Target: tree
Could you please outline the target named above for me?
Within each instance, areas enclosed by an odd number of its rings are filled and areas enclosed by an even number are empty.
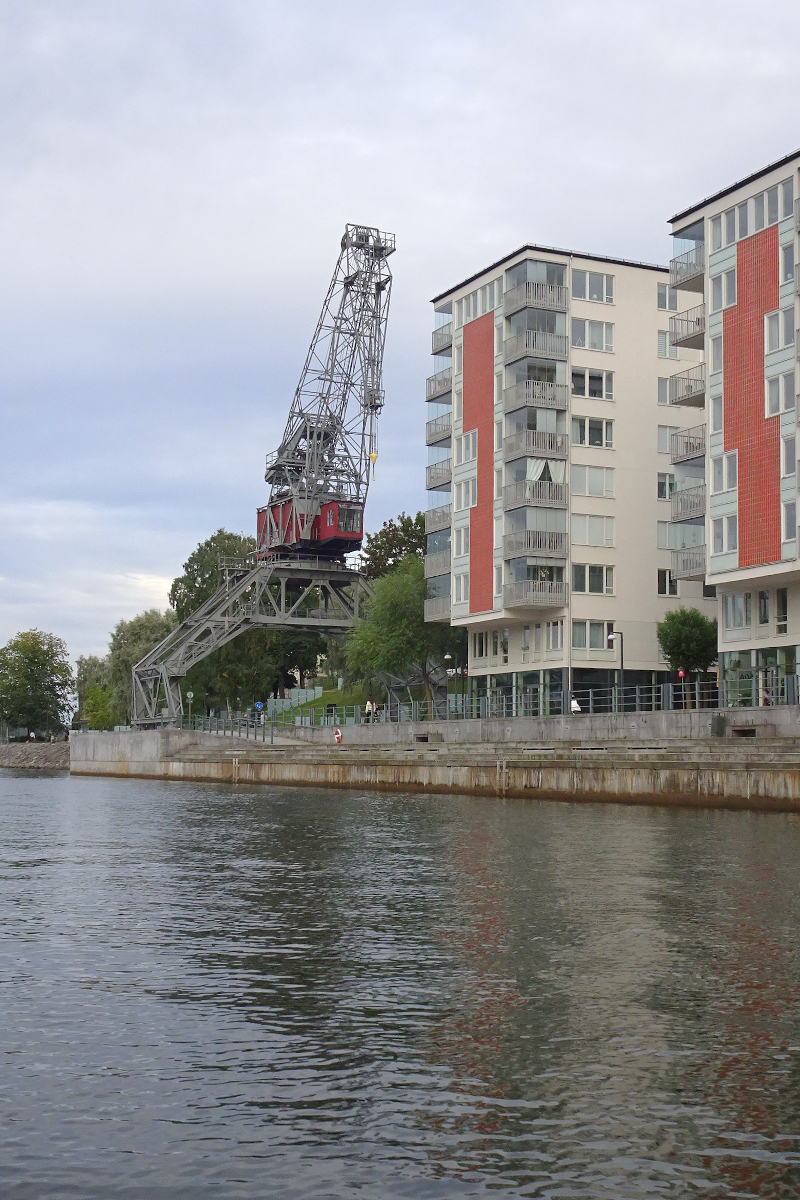
[[[169,609],[163,614],[154,608],[146,611],[128,621],[122,620],[116,626],[110,640],[108,659],[108,682],[113,694],[113,710],[119,724],[129,724],[131,713],[132,685],[132,667],[176,627],[178,618]]]
[[[81,656],[77,659],[76,670],[76,687],[78,702],[78,716],[86,720],[86,708],[90,684],[96,684],[102,688],[109,688],[109,666],[107,657],[102,659],[96,656]]]
[[[115,724],[113,708],[113,693],[110,687],[104,687],[93,681],[88,684],[85,703],[82,711],[90,729],[112,731]]]
[[[0,718],[11,726],[23,727],[26,731],[57,732],[67,723],[72,707],[71,700],[74,694],[74,681],[64,641],[54,635],[34,629],[15,635],[0,652]]]
[[[457,654],[466,662],[465,632],[443,623],[426,623],[424,619],[424,605],[427,587],[421,558],[410,554],[375,583],[373,595],[366,604],[364,621],[349,635],[346,651],[348,666],[352,672],[366,676],[378,674],[401,674],[415,668],[421,676],[428,700],[432,702],[432,675],[435,667],[443,665],[445,653]]]
[[[659,645],[672,670],[682,669],[686,672],[706,672],[718,656],[716,620],[707,618],[697,608],[687,609],[682,607],[667,613],[663,621],[659,622],[656,629]]]
[[[411,554],[420,558],[426,553],[427,545],[424,513],[420,511],[413,518],[402,512],[396,521],[391,519],[385,522],[379,531],[373,534],[367,534],[365,538],[365,546],[362,557],[364,571],[368,578],[376,579],[384,575]]]
[[[210,537],[198,545],[183,565],[183,574],[174,580],[169,595],[170,606],[176,611],[178,621],[183,621],[207,599],[212,595],[219,585],[219,563],[222,558],[243,559],[254,553],[256,546],[255,539],[249,536],[234,534],[220,528]]]

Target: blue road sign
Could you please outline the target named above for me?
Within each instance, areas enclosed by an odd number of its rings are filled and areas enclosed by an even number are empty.
[[[255,707],[257,711],[261,711],[263,708],[263,704],[260,700],[255,703]]]

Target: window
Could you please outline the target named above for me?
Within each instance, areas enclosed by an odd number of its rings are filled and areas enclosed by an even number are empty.
[[[455,556],[460,557],[469,553],[470,529],[468,525],[457,527],[454,532],[455,544]]]
[[[463,345],[455,345],[455,370],[457,374],[463,370]]]
[[[797,536],[796,503],[797,502],[794,501],[784,504],[784,540],[789,541],[795,540]]]
[[[455,590],[455,602],[457,603],[469,601],[469,573],[464,573],[456,574],[454,578]]]
[[[503,664],[507,664],[509,660],[509,632],[507,627],[502,630],[502,635],[500,641],[501,660]]]
[[[502,303],[502,278],[499,278],[476,290],[456,303],[456,328],[492,310]]]
[[[716,599],[717,595],[716,586],[707,584],[704,582],[702,586],[702,595],[704,599]]]
[[[782,247],[782,272],[781,277],[783,282],[793,282],[794,278],[795,262],[795,254],[794,243],[792,242]]]
[[[660,425],[657,428],[657,449],[658,453],[670,453],[670,443],[672,435],[679,432],[679,427]]]
[[[657,482],[657,498],[660,500],[666,500],[670,499],[675,489],[674,474],[670,473],[658,473]]]
[[[502,548],[503,522],[503,517],[496,517],[494,521],[494,548],[498,549]]]
[[[475,506],[477,502],[477,481],[474,476],[461,482],[456,483],[454,490],[454,511],[460,511]]]
[[[455,440],[455,464],[458,465],[475,460],[477,456],[477,431],[475,430],[458,437]]]
[[[723,521],[720,517],[712,521],[712,553],[716,554],[724,552],[723,527]]]
[[[491,651],[492,657],[496,659],[499,653],[499,634],[497,630],[493,630],[491,634]]]
[[[711,372],[718,372],[722,370],[723,365],[722,340],[722,336],[718,336],[710,338],[711,346]]]
[[[722,248],[722,216],[716,216],[710,220],[711,240],[711,246],[712,252]]]
[[[779,219],[779,210],[778,206],[779,192],[777,185],[767,190],[766,194],[767,200],[767,224],[770,225],[777,223]]]
[[[572,269],[572,298],[610,303],[614,302],[614,276],[600,273]]]
[[[754,228],[757,232],[765,227],[765,215],[764,194],[762,193],[755,197],[754,204]]]
[[[573,514],[571,518],[571,540],[573,545],[598,546],[606,546],[613,547],[615,543],[615,536],[614,517],[608,517],[580,514]]]
[[[719,554],[725,551],[735,551],[738,547],[738,523],[737,516],[733,515],[726,518],[716,518],[712,520],[712,554]]]
[[[793,305],[782,310],[783,322],[783,346],[789,346],[794,344],[795,338],[794,305]]]
[[[723,458],[721,456],[711,459],[712,493],[722,492],[724,488]]]
[[[726,482],[726,490],[732,490],[738,487],[738,461],[737,452],[733,451],[725,454]]]
[[[614,496],[614,468],[573,465],[571,469],[571,487],[574,495],[603,496],[610,497]]]
[[[791,177],[779,184],[782,196],[782,214],[784,218],[793,216],[793,178]]]
[[[575,649],[587,649],[587,621],[581,621],[573,620],[572,625],[572,647]]]
[[[502,594],[503,578],[503,570],[502,566],[496,566],[494,574],[494,593],[496,597]]]
[[[613,566],[573,564],[572,573],[572,589],[574,593],[603,594],[614,595],[614,570]]]
[[[497,469],[495,472],[495,499],[502,499],[503,493],[503,473],[502,469]]]
[[[711,458],[712,493],[717,493],[727,490],[731,490],[737,488],[737,452],[733,451],[721,456]]]
[[[748,236],[748,202],[744,201],[738,205],[738,235],[740,239],[744,238]]]
[[[658,334],[657,353],[659,358],[670,358],[677,359],[678,355],[677,347],[671,344],[667,330],[659,330]]]
[[[796,474],[796,440],[794,435],[783,438],[783,450],[782,475],[787,476]]]
[[[736,304],[736,270],[734,268],[721,274],[711,277],[711,311],[714,312],[732,306]]]
[[[481,631],[473,634],[473,659],[481,659],[487,657],[488,653],[488,636],[486,632]]]
[[[668,377],[658,377],[658,386],[657,401],[659,405],[668,405],[669,401],[669,382]]]
[[[613,420],[578,417],[572,417],[572,445],[587,445],[591,447],[613,448]]]
[[[559,650],[563,649],[563,620],[546,622],[546,650]]]
[[[463,414],[463,394],[461,389],[456,389],[455,394],[455,417],[458,421],[462,420]]]
[[[738,549],[738,518],[735,514],[725,518],[726,528],[727,550],[733,551]]]
[[[677,580],[673,579],[671,573],[668,569],[663,569],[659,568],[657,574],[657,589],[658,595],[678,596],[678,591]]]
[[[613,400],[613,386],[614,372],[580,368],[572,370],[572,394],[579,396],[587,396],[591,398]]]
[[[726,629],[750,627],[751,623],[751,594],[747,593],[741,594],[728,594],[723,596],[723,622]]]
[[[658,282],[657,287],[657,304],[659,309],[666,310],[677,311],[677,290],[669,287],[667,283]]]
[[[583,649],[598,650],[609,650],[608,636],[613,632],[613,622],[593,621],[577,621],[572,621],[572,645],[574,649]]]
[[[335,522],[335,515],[334,511],[331,507],[327,513],[327,526],[332,527]]]
[[[572,317],[571,326],[572,334],[571,343],[573,347],[609,352],[613,351],[614,324]]]
[[[723,400],[721,395],[711,398],[711,406],[712,428],[712,432],[721,432],[723,425]]]
[[[503,351],[503,326],[502,322],[495,325],[495,355],[500,355]]]
[[[758,622],[759,626],[768,625],[770,620],[769,613],[769,591],[758,591]]]
[[[765,315],[765,346],[766,352],[771,352],[794,344],[795,338],[794,304],[780,311]]]
[[[780,377],[777,376],[766,380],[766,413],[767,417],[779,414],[780,410]]]
[[[502,449],[503,439],[503,425],[502,421],[495,421],[495,442],[494,449],[497,451]]]
[[[787,588],[778,588],[776,591],[776,635],[785,635],[788,631],[788,592]]]
[[[503,378],[501,373],[495,374],[495,404],[498,405],[502,403],[503,399]]]
[[[725,245],[729,245],[736,241],[736,212],[735,208],[731,208],[724,213],[724,223]]]
[[[790,411],[794,410],[796,401],[795,384],[795,374],[793,370],[783,375],[783,405],[784,411]]]

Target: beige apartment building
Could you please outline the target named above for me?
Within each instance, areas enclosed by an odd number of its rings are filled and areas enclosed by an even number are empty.
[[[426,618],[468,628],[470,693],[487,698],[494,712],[561,712],[570,691],[583,708],[603,709],[624,665],[625,688],[650,689],[668,679],[656,639],[656,624],[670,608],[685,604],[716,616],[714,591],[700,573],[678,579],[672,552],[702,548],[705,535],[703,513],[673,522],[674,495],[703,484],[705,458],[675,453],[682,423],[670,401],[670,376],[702,368],[703,348],[670,342],[670,321],[696,305],[696,298],[670,286],[670,271],[664,267],[527,245],[435,298],[434,370],[426,386],[429,502]]]
[[[674,449],[694,462],[698,481],[674,497],[676,529],[686,521],[703,526],[703,545],[673,554],[673,575],[717,587],[722,703],[749,705],[798,701],[796,677],[800,642],[800,571],[797,528],[797,298],[800,287],[798,257],[800,152],[796,152],[671,217],[675,255],[671,262],[670,281],[681,299],[681,312],[671,318],[671,341],[680,348],[692,347],[700,362],[670,379],[669,399],[691,424],[675,440]]]

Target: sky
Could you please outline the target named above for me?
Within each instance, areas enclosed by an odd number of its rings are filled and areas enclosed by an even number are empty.
[[[33,626],[65,638],[71,657],[105,651],[114,624],[152,606],[165,609],[170,583],[197,544],[219,528],[254,534],[256,507],[266,501],[264,455],[276,448],[348,221],[395,232],[394,280],[385,359],[381,451],[365,514],[368,531],[400,512],[425,508],[424,379],[431,371],[432,297],[528,241],[666,264],[670,255],[666,221],[674,213],[800,146],[797,76],[800,6],[784,6],[777,20],[755,20],[752,3],[616,2],[374,4],[263,0],[0,1],[0,643]]]

